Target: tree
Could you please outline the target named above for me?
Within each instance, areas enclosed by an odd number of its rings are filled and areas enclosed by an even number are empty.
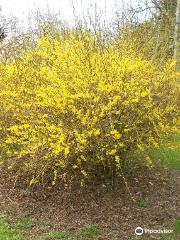
[[[3,28],[0,28],[0,41],[2,41],[5,37],[6,36]]]
[[[1,41],[5,38],[6,34],[5,36],[5,31],[3,27],[2,27],[0,23],[0,41]],[[0,10],[1,12],[1,8],[0,6]],[[1,22],[1,18],[0,20]]]
[[[174,44],[175,45],[174,48],[174,56],[177,57],[180,51],[180,0],[178,0],[177,4],[176,13],[175,29],[175,34],[174,32],[175,37]]]

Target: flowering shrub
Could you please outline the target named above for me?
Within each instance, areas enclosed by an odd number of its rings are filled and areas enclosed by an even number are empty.
[[[158,139],[168,132],[177,132],[178,121],[177,117],[178,109],[178,83],[179,73],[174,71],[175,63],[167,64],[163,70],[159,70],[149,61],[142,60],[141,56],[133,51],[133,46],[122,45],[121,49],[117,48],[116,44],[105,44],[99,43],[85,31],[79,39],[72,34],[68,39],[48,37],[40,38],[35,48],[24,52],[15,60],[8,63],[2,63],[0,67],[0,114],[1,156],[8,158],[8,168],[18,170],[30,178],[30,184],[35,183],[48,173],[52,180],[51,184],[55,185],[57,178],[63,179],[67,185],[78,174],[82,185],[91,172],[105,174],[113,169],[118,173],[123,170],[123,166],[129,160],[133,161],[133,153],[137,155],[153,146],[158,148]],[[147,156],[145,160],[147,167],[152,167],[152,160]]]

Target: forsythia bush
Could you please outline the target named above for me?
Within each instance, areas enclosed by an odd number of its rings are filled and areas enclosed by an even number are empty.
[[[8,159],[8,168],[19,172],[27,176],[31,184],[38,182],[42,178],[47,176],[52,180],[51,185],[55,185],[57,179],[60,178],[67,184],[78,175],[82,186],[91,173],[104,174],[114,169],[117,173],[122,171],[126,161],[133,160],[133,155],[138,160],[138,155],[153,146],[158,148],[158,139],[168,132],[177,132],[178,118],[178,90],[179,73],[174,71],[175,62],[168,64],[163,69],[159,70],[149,61],[143,61],[140,55],[133,52],[133,46],[122,44],[120,49],[115,43],[98,43],[97,38],[91,37],[87,31],[78,37],[72,34],[69,39],[57,38],[50,36],[38,39],[37,46],[28,51],[24,51],[14,60],[9,62],[2,59],[0,67],[0,132],[1,162]],[[144,162],[148,167],[152,167],[152,161],[147,155]]]

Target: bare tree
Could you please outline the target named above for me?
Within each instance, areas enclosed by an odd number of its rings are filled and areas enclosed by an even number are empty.
[[[0,14],[0,41],[2,41],[6,36],[4,26],[2,26],[2,19]],[[0,8],[0,13],[1,11],[1,6]]]
[[[174,47],[174,57],[177,57],[179,55],[180,49],[180,0],[178,0],[177,3],[176,15],[175,28],[175,32]]]

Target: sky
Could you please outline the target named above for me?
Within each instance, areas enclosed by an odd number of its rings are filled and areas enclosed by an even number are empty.
[[[86,12],[88,6],[90,6],[90,9],[94,8],[95,3],[95,1],[100,10],[105,10],[105,4],[106,6],[106,12],[112,12],[113,8],[114,8],[114,4],[118,0],[1,0],[0,3],[2,14],[6,15],[7,16],[11,14],[12,14],[21,19],[22,19],[27,16],[29,12],[34,11],[39,9],[40,10],[44,12],[49,8],[50,11],[54,13],[61,13],[63,17],[72,17],[73,15],[73,11],[72,2],[75,7],[76,12],[81,15],[81,14]],[[118,1],[121,5],[121,0]]]
[[[101,17],[103,21],[105,20],[109,21],[113,18],[113,14],[116,10],[116,4],[118,4],[120,9],[123,1],[128,4],[131,3],[133,4],[136,0],[0,0],[1,15],[7,18],[10,18],[10,16],[14,16],[19,19],[24,26],[26,26],[27,22],[26,20],[29,14],[35,13],[38,9],[42,13],[47,13],[48,9],[52,13],[60,15],[61,19],[63,19],[69,22],[73,22],[74,14],[73,7],[77,16],[81,17],[89,12],[91,16],[95,16],[95,8],[97,9],[97,13],[102,16]]]

